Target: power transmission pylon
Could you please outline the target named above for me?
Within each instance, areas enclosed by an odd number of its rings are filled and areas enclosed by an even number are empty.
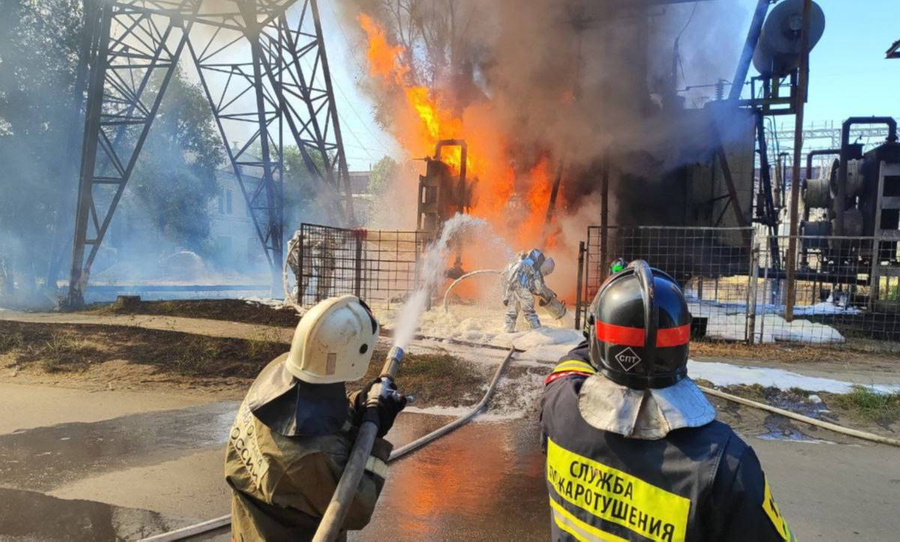
[[[201,0],[96,0],[98,14],[90,51],[88,88],[68,304],[74,308],[84,303],[84,293],[91,268],[183,50],[190,52],[228,156],[272,272],[273,291],[279,285],[283,252],[283,139],[285,123],[312,177],[318,181],[326,204],[341,223],[354,221],[348,174],[316,0],[227,0],[206,4]],[[247,143],[233,150],[228,142],[240,138]],[[151,81],[162,81],[156,89]]]

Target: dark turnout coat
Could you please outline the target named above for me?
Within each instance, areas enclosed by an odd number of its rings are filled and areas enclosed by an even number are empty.
[[[232,511],[232,537],[234,541],[296,541],[311,540],[328,505],[342,473],[355,437],[356,428],[350,424],[350,410],[343,384],[311,385],[300,382],[286,371],[282,357],[272,362],[260,373],[240,408],[228,439],[225,466],[226,480],[233,490]],[[390,444],[379,438],[344,524],[344,530],[360,530],[369,522],[386,476],[386,460],[391,450]]]
[[[659,440],[641,440],[598,429],[586,422],[579,409],[579,394],[587,378],[601,378],[584,357],[568,356],[547,379],[543,396],[541,420],[546,449],[546,474],[552,518],[552,537],[554,541],[587,540],[680,542],[765,541],[789,541],[794,539],[771,494],[769,485],[754,451],[725,424],[715,420],[700,427],[675,429]]]

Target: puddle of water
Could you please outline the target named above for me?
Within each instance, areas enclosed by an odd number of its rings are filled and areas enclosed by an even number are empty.
[[[362,541],[391,539],[400,541],[489,540],[549,540],[549,508],[544,476],[544,457],[540,450],[539,427],[534,418],[498,423],[470,424],[391,466],[388,482],[371,523],[363,532],[351,534],[350,540]],[[433,425],[435,417],[418,414],[403,414],[405,431],[424,433],[424,425]]]
[[[79,500],[64,500],[29,491],[0,488],[0,540],[12,539],[34,541],[48,541],[63,540],[72,542],[134,540],[182,527],[189,523],[182,519],[166,518],[156,512],[117,507],[98,502]]]
[[[0,436],[0,482],[3,486],[21,488],[36,491],[48,491],[66,484],[101,472],[155,463],[194,452],[205,447],[224,444],[238,406],[237,402],[225,402],[174,410],[137,414],[91,423],[69,423],[20,431]]]
[[[8,489],[0,489],[0,541],[9,538],[46,541],[63,540],[109,540],[134,539],[180,527],[191,522],[148,511],[117,507],[92,501],[59,499],[40,493],[92,475],[144,464],[153,464],[206,447],[224,445],[237,403],[221,403],[180,410],[127,416],[95,423],[73,423],[0,435],[0,484]],[[537,419],[524,419],[470,424],[392,465],[388,483],[371,524],[363,532],[352,534],[351,540],[516,540],[546,540],[549,536],[549,513]],[[408,413],[401,414],[389,438],[397,448],[451,421],[455,417]],[[159,489],[150,482],[134,491],[155,491]],[[221,540],[221,532],[209,538]]]

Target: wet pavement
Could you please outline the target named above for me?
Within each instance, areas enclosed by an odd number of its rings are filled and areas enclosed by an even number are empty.
[[[62,540],[75,542],[129,540],[135,540],[154,534],[171,530],[185,525],[186,521],[170,520],[155,512],[125,508],[88,500],[65,500],[30,491],[0,488],[0,540],[57,541]]]
[[[46,491],[93,475],[135,466],[152,464],[176,458],[205,447],[224,443],[239,403],[235,402],[222,402],[182,409],[130,415],[92,423],[68,423],[19,431],[0,436],[0,485],[7,487],[19,487],[37,491]]]
[[[458,540],[463,541],[549,540],[549,510],[544,479],[544,465],[539,443],[539,430],[535,419],[470,424],[435,443],[391,465],[390,480],[381,498],[372,522],[364,531],[355,534],[350,540],[371,541],[381,540],[417,541]]]
[[[136,414],[130,413],[109,419],[36,426],[0,435],[0,540],[110,540],[135,539],[226,514],[229,510],[229,493],[222,480],[222,447],[238,403],[225,402]],[[390,477],[371,524],[350,540],[446,541],[548,540],[549,517],[537,420],[533,418],[473,423],[392,465]],[[900,498],[900,450],[883,446],[823,443],[820,434],[771,440],[760,425],[762,438],[749,438],[766,469],[773,492],[796,534],[803,540],[891,540],[900,530],[900,516],[895,511]],[[450,417],[403,413],[390,437],[399,446],[449,421]],[[98,396],[86,393],[82,401],[91,402]]]

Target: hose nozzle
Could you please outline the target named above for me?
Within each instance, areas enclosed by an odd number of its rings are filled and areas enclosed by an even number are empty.
[[[393,379],[397,372],[404,356],[404,350],[398,346],[393,346],[388,353],[384,366],[382,370],[382,375],[388,375]]]

